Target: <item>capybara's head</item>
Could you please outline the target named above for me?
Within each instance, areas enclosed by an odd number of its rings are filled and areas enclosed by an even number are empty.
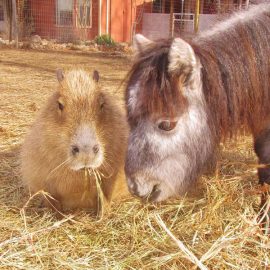
[[[77,171],[84,168],[93,169],[97,169],[102,165],[106,164],[106,160],[111,160],[110,153],[116,149],[110,149],[110,146],[117,147],[114,142],[109,142],[113,132],[117,132],[116,127],[119,120],[118,106],[115,106],[112,99],[106,94],[102,90],[99,84],[99,75],[97,71],[93,72],[92,76],[88,75],[84,70],[74,70],[70,71],[65,74],[62,70],[57,70],[57,77],[59,84],[57,93],[53,95],[48,105],[50,107],[44,111],[48,114],[43,116],[47,122],[47,128],[53,129],[46,133],[51,135],[50,141],[52,145],[54,154],[57,153],[58,157],[71,169]]]

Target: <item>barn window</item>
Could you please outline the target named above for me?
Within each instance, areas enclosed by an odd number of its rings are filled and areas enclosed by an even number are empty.
[[[73,22],[73,0],[58,0],[56,1],[57,5],[56,7],[57,17],[56,15],[57,20],[57,24],[63,26],[72,26]]]
[[[90,0],[77,0],[76,19],[76,23],[77,27],[92,27],[92,1]]]
[[[154,0],[153,3],[153,13],[162,13],[162,0]]]

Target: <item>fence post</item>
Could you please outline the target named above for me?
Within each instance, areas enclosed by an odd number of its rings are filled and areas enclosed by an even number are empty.
[[[12,4],[11,0],[7,0],[3,2],[4,4],[4,14],[6,15],[4,15],[6,19],[5,19],[7,23],[6,24],[6,32],[10,43],[12,40]]]
[[[16,0],[12,0],[12,20],[13,32],[16,45],[16,48],[18,48],[18,30],[17,15]]]
[[[99,37],[102,33],[102,0],[98,0],[99,9],[97,10],[99,10],[98,13],[98,35]]]
[[[200,0],[196,0],[196,4],[195,15],[195,24],[194,29],[195,33],[197,33],[199,25],[199,20],[200,4]]]
[[[171,0],[170,3],[170,37],[173,37],[174,32],[173,34],[174,24],[173,26],[174,22],[173,18],[174,8],[174,0]]]

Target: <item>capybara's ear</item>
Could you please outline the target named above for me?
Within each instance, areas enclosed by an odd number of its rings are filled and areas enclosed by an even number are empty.
[[[92,77],[95,82],[98,82],[99,80],[99,72],[96,70],[93,71],[93,76]]]
[[[57,69],[56,72],[57,79],[60,84],[64,79],[64,73],[62,69]]]

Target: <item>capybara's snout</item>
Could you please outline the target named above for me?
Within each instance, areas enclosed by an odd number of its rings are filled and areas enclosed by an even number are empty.
[[[75,157],[81,153],[83,152],[84,153],[89,154],[93,152],[94,155],[98,154],[99,150],[100,152],[100,148],[99,144],[95,144],[94,146],[88,145],[87,144],[82,146],[76,145],[76,144],[71,146],[71,152],[74,157]]]
[[[93,169],[98,168],[102,164],[103,160],[103,153],[101,144],[97,136],[94,128],[86,124],[81,124],[83,125],[78,126],[77,130],[74,135],[71,142],[70,149],[70,159],[72,160],[71,165],[71,169],[75,170],[79,170],[84,168]]]

